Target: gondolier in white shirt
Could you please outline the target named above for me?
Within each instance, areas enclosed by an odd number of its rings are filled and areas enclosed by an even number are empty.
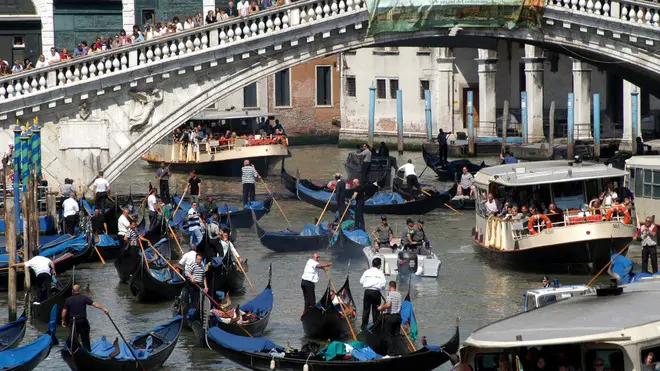
[[[117,223],[120,245],[122,251],[126,244],[125,238],[128,234],[128,229],[130,224],[129,213],[128,207],[122,210],[122,214],[119,218]]]
[[[304,299],[304,310],[315,305],[316,305],[315,292],[315,284],[319,281],[318,272],[319,269],[326,269],[334,264],[330,262],[324,263],[319,263],[320,257],[319,253],[314,253],[310,259],[306,263],[302,277],[301,286]]]
[[[406,180],[409,193],[413,199],[420,190],[420,186],[417,175],[416,175],[414,166],[411,159],[408,159],[407,163],[401,166],[397,171],[404,171],[403,179]]]
[[[80,210],[78,202],[76,198],[76,192],[71,192],[68,199],[65,200],[62,205],[63,209],[63,215],[65,223],[65,230],[68,235],[73,235],[75,231],[75,227],[79,220],[79,212]]]
[[[53,262],[46,257],[37,255],[33,257],[25,263],[21,262],[12,264],[12,267],[19,268],[26,266],[30,268],[34,273],[36,277],[37,297],[37,302],[44,302],[48,297],[52,280],[52,279],[56,274],[55,266]]]
[[[147,198],[147,202],[149,213],[149,225],[148,232],[154,232],[157,227],[157,223],[159,219],[158,215],[162,213],[156,194],[156,187],[150,189],[149,195]]]
[[[372,267],[366,270],[361,277],[360,282],[365,290],[363,300],[363,311],[361,328],[364,330],[369,322],[369,316],[371,311],[373,323],[376,323],[380,317],[380,313],[378,308],[381,303],[381,292],[385,287],[387,282],[381,268],[381,258],[375,258],[372,263]]]
[[[105,201],[109,193],[111,188],[109,182],[103,177],[104,175],[103,171],[99,171],[98,175],[92,185],[95,197],[95,208],[98,208],[103,215],[105,212]]]

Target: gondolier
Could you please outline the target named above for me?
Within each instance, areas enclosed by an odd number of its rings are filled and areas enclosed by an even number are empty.
[[[149,227],[147,233],[156,231],[157,223],[159,219],[158,215],[162,213],[158,200],[156,196],[156,188],[151,188],[149,195],[147,199],[147,203],[149,212]]]
[[[397,285],[395,281],[390,281],[388,287],[388,294],[386,298],[386,302],[378,307],[378,311],[386,311],[384,322],[385,339],[387,346],[387,351],[390,356],[395,355],[396,348],[395,344],[395,340],[399,333],[402,320],[400,313],[402,300],[401,294],[397,290]]]
[[[55,267],[52,261],[46,257],[37,255],[32,258],[25,263],[21,262],[12,264],[12,267],[16,268],[20,268],[25,266],[31,269],[34,273],[36,277],[36,281],[35,284],[37,288],[37,302],[44,302],[48,297],[52,280],[56,273]]]
[[[126,237],[128,233],[128,229],[130,226],[129,211],[127,207],[122,210],[122,215],[118,219],[117,225],[118,229],[118,234],[120,243],[120,247],[123,249],[126,245],[125,237]]]
[[[641,238],[642,252],[642,272],[648,272],[648,260],[651,260],[651,264],[653,271],[650,273],[654,274],[658,272],[657,253],[657,236],[658,226],[654,224],[651,217],[646,217],[645,223],[640,226],[633,239]]]
[[[200,217],[197,211],[197,203],[196,201],[192,203],[191,207],[188,211],[187,218],[188,216],[188,230],[191,234],[190,238],[190,242],[191,246],[197,246],[202,240],[203,236],[201,228],[201,224]]]
[[[243,260],[239,255],[233,244],[230,239],[229,233],[230,232],[226,229],[222,231],[222,239],[220,243],[222,248],[223,253],[223,257],[227,255],[230,251],[235,258],[239,259],[239,261],[243,262]]]
[[[72,296],[68,297],[66,300],[62,310],[62,326],[65,327],[69,326],[72,329],[67,343],[71,344],[71,340],[72,336],[78,336],[84,348],[90,351],[90,326],[87,317],[86,307],[89,305],[102,310],[108,314],[108,310],[98,302],[94,301],[87,296],[80,293],[80,285],[74,284],[72,290]]]
[[[73,236],[75,232],[75,227],[78,223],[79,219],[79,214],[80,210],[78,202],[76,199],[76,192],[71,192],[68,199],[63,202],[63,215],[65,223],[65,227],[66,233]]]
[[[246,159],[243,166],[241,170],[241,177],[243,189],[243,205],[247,205],[249,201],[250,202],[255,200],[255,193],[256,191],[255,186],[256,180],[261,178],[254,167],[254,165],[251,165],[249,160]]]
[[[165,204],[170,202],[169,183],[169,178],[172,174],[169,166],[166,166],[165,162],[161,162],[160,166],[156,172],[156,177],[159,181],[159,185],[161,198]]]
[[[353,180],[353,186],[350,191],[353,192],[353,198],[356,202],[354,219],[355,221],[355,228],[365,230],[364,212],[365,190],[364,186],[361,186],[360,182],[357,178]]]
[[[319,269],[325,269],[333,265],[331,262],[323,263],[319,263],[320,257],[319,253],[314,253],[311,258],[306,263],[302,277],[301,286],[304,299],[304,310],[307,310],[307,308],[312,307],[316,304],[315,291],[315,284],[319,281],[318,272]]]
[[[336,220],[339,220],[344,213],[344,210],[346,206],[346,181],[342,177],[342,173],[337,173],[338,177],[336,183],[335,190],[337,202],[337,215]]]
[[[448,152],[447,137],[446,133],[444,133],[443,129],[439,129],[439,132],[437,138],[439,146],[439,151],[438,153],[440,161],[440,165],[442,165],[446,163],[447,162]]]
[[[393,237],[393,232],[391,228],[388,224],[387,217],[386,215],[381,215],[381,224],[374,230],[372,234],[374,238],[376,252],[382,247],[390,247],[390,243]]]
[[[376,323],[380,317],[379,307],[381,302],[381,292],[385,287],[387,281],[381,269],[381,258],[375,258],[372,263],[372,267],[365,271],[361,277],[360,282],[365,290],[363,300],[363,311],[361,328],[364,330],[369,322],[369,316],[371,311],[373,323]]]
[[[201,190],[202,186],[201,180],[197,175],[195,170],[190,171],[190,177],[188,183],[190,190],[190,196],[191,202],[198,202],[201,194]]]
[[[402,165],[398,170],[404,172],[403,178],[406,180],[409,193],[410,193],[411,198],[414,198],[421,188],[419,183],[418,178],[415,172],[415,168],[413,164],[411,159],[409,159],[406,164]]]
[[[371,149],[368,144],[364,143],[362,148],[363,148],[362,152],[355,155],[362,157],[361,174],[361,180],[363,183],[367,183],[369,179],[368,178],[371,167],[372,153]]]
[[[95,197],[95,208],[100,209],[104,214],[105,210],[105,201],[107,198],[111,188],[109,182],[103,177],[104,175],[103,171],[99,171],[98,175],[92,185],[93,190]]]
[[[219,239],[222,234],[219,227],[218,222],[218,214],[214,213],[212,217],[211,222],[206,224],[206,228],[207,244],[205,253],[207,261],[211,261],[212,258],[220,255],[222,251],[222,247]]]
[[[201,293],[200,288],[204,290],[205,294],[208,290],[203,261],[203,257],[201,253],[197,253],[194,263],[188,263],[185,268],[185,274],[187,279],[185,287],[189,296],[191,308],[197,309],[199,304],[200,294]]]
[[[91,220],[92,233],[95,235],[103,234],[107,234],[108,232],[107,225],[105,222],[104,216],[100,213],[100,210],[95,208],[94,211],[94,215],[90,218]]]

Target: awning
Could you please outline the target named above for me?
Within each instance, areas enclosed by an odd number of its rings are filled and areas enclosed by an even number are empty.
[[[224,111],[213,109],[206,109],[192,117],[192,120],[221,120],[234,119],[253,118],[257,118],[273,116],[279,115],[276,113],[261,111],[246,110],[242,111],[236,110],[228,111]]]

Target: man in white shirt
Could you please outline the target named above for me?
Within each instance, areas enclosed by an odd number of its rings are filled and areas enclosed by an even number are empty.
[[[486,213],[489,215],[494,215],[500,212],[500,206],[499,202],[495,199],[493,194],[489,192],[488,196],[488,200],[484,203]]]
[[[56,48],[52,47],[50,51],[50,54],[48,58],[49,65],[51,65],[60,61],[60,54],[58,53]]]
[[[467,167],[463,167],[461,177],[460,184],[457,190],[457,195],[468,196],[473,199],[473,191],[474,176],[468,171]]]
[[[122,250],[126,244],[125,238],[127,234],[130,223],[128,207],[122,210],[122,214],[119,218],[117,223],[118,229],[118,235],[120,236],[119,240],[120,242],[120,246]]]
[[[249,3],[247,0],[243,0],[238,3],[237,8],[238,12],[241,17],[246,17],[248,14],[249,7]]]
[[[158,215],[162,213],[156,195],[156,189],[155,187],[150,190],[149,195],[147,199],[147,203],[149,212],[149,223],[150,221],[148,232],[152,232],[156,231],[158,219],[159,219]]]
[[[381,292],[385,287],[387,282],[381,268],[381,258],[375,258],[372,263],[372,267],[365,271],[361,277],[360,282],[365,290],[363,300],[363,306],[362,323],[361,328],[364,330],[369,322],[370,311],[372,315],[373,323],[377,322],[380,316],[380,313],[377,309],[381,302]]]
[[[63,215],[65,223],[65,230],[69,235],[73,235],[75,231],[75,227],[78,223],[79,217],[79,211],[80,211],[78,202],[76,199],[76,193],[71,191],[69,198],[64,201],[62,205],[63,209]]]
[[[222,240],[220,241],[223,252],[223,257],[226,256],[229,251],[231,251],[232,255],[235,259],[239,259],[239,261],[243,262],[243,260],[239,255],[233,244],[230,239],[229,233],[226,229],[222,233]]]
[[[200,216],[197,211],[198,202],[193,202],[191,207],[188,212],[188,229],[191,235],[190,240],[191,247],[196,246],[202,241],[203,235],[201,228],[201,223]]]
[[[331,266],[332,262],[323,263],[319,263],[320,257],[319,253],[314,253],[311,258],[306,263],[302,277],[301,286],[304,299],[304,311],[308,308],[316,305],[315,292],[315,285],[318,281],[318,269],[325,269]]]
[[[411,159],[409,159],[406,164],[405,164],[398,169],[398,171],[404,171],[403,179],[407,180],[407,185],[411,198],[414,198],[421,188],[419,183],[418,178],[415,172],[415,168],[413,164]]]
[[[195,263],[197,253],[195,247],[191,245],[191,248],[189,252],[185,253],[179,261],[178,264],[181,268],[185,270],[188,265]]]
[[[92,187],[94,192],[95,198],[95,208],[98,208],[103,215],[105,211],[105,201],[110,191],[110,186],[108,181],[103,178],[103,172],[99,171],[98,175],[93,183]]]
[[[52,280],[52,276],[56,275],[55,267],[52,261],[46,257],[37,255],[24,263],[15,263],[11,266],[15,268],[20,268],[25,266],[31,269],[34,273],[36,277],[37,297],[37,302],[42,302],[47,299]]]

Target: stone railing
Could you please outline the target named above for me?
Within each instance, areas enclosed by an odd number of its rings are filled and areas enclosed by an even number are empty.
[[[611,18],[618,19],[631,24],[649,26],[660,30],[660,4],[655,2],[622,0],[548,0],[548,5],[563,8],[569,10],[588,13],[607,18]]]
[[[270,9],[242,18],[234,18],[166,36],[113,49],[96,54],[65,61],[49,66],[6,76],[0,78],[0,102],[4,103],[8,101],[74,84],[82,84],[91,80],[156,63],[178,56],[189,55],[208,51],[205,49],[229,48],[248,39],[267,37],[294,27],[301,27],[307,24],[333,17],[366,10],[366,2],[362,0],[305,0]],[[245,51],[238,48],[236,54],[243,58]],[[226,61],[231,62],[234,57],[228,57]],[[194,59],[189,64],[194,65]]]

